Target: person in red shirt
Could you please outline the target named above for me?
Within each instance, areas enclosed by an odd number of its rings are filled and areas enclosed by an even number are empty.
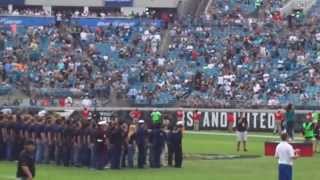
[[[89,110],[88,108],[84,108],[82,112],[82,116],[84,120],[88,120],[90,111]]]
[[[227,113],[227,118],[228,126],[228,130],[229,132],[233,132],[233,126],[235,121],[234,114],[232,112],[228,112],[230,113]]]
[[[183,121],[184,113],[182,108],[179,108],[179,109],[176,113],[177,122],[182,121]]]
[[[199,131],[200,129],[199,125],[200,127],[201,112],[200,112],[197,110],[195,110],[194,114],[193,112],[193,117],[194,129],[195,131]]]
[[[142,115],[141,111],[137,110],[139,109],[137,107],[135,110],[130,112],[130,114],[129,114],[135,124],[136,123],[140,120],[140,118]]]
[[[192,50],[191,54],[193,62],[194,61],[196,61],[198,57],[198,52],[196,50]]]
[[[59,106],[61,107],[65,107],[65,98],[63,97],[59,99]]]
[[[273,132],[274,134],[279,133],[280,135],[282,131],[282,127],[284,119],[284,111],[283,109],[279,109],[275,114],[275,121],[274,132]]]

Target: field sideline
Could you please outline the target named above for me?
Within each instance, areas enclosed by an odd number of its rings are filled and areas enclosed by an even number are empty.
[[[215,160],[185,160],[183,169],[168,168],[156,169],[147,169],[143,170],[137,169],[113,170],[98,171],[90,170],[86,168],[68,168],[44,165],[38,166],[37,176],[36,180],[107,180],[169,180],[173,179],[178,180],[277,180],[277,163],[275,159],[271,157],[263,157],[263,144],[266,139],[277,139],[276,137],[266,133],[250,133],[249,142],[249,152],[245,153],[243,152],[237,153],[235,150],[235,137],[225,132],[188,132],[184,136],[184,152],[186,155],[203,154],[239,155],[257,155],[262,157],[254,159]],[[318,153],[314,158],[301,158],[295,162],[294,171],[294,180],[300,180],[304,179],[313,180],[319,180],[320,174],[319,167],[320,157]],[[7,162],[0,162],[0,180],[13,180],[15,173],[15,163]]]

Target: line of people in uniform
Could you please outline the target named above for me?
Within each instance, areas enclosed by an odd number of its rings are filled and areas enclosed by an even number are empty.
[[[183,122],[181,121],[162,124],[161,113],[158,112],[151,115],[152,121],[150,125],[143,120],[138,120],[132,123],[128,123],[120,120],[116,117],[112,118],[111,122],[102,121],[98,122],[94,121],[79,121],[48,115],[38,115],[7,113],[0,113],[0,160],[5,160],[12,161],[17,160],[25,142],[31,140],[36,144],[35,159],[37,164],[45,163],[47,164],[52,163],[63,166],[74,166],[79,167],[84,166],[95,169],[101,170],[108,167],[112,169],[118,169],[127,167],[132,168],[136,167],[143,168],[148,165],[152,168],[159,168],[165,165],[181,168],[183,156],[182,151]]]

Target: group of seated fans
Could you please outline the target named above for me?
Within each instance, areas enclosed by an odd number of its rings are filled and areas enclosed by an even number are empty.
[[[136,26],[119,26],[83,27],[73,24],[59,26],[37,27],[1,27],[0,44],[1,66],[0,68],[1,82],[8,85],[15,85],[36,99],[44,98],[81,97],[85,92],[95,97],[110,98],[110,92],[117,102],[121,100],[136,105],[150,105],[161,106],[177,104],[188,106],[196,104],[200,106],[224,106],[230,104],[264,105],[275,106],[291,102],[297,105],[318,105],[320,100],[320,75],[319,71],[320,49],[320,18],[315,8],[303,16],[300,11],[289,18],[282,16],[278,9],[283,6],[283,1],[277,0],[270,1],[248,0],[239,1],[231,0],[220,0],[212,2],[207,14],[200,17],[185,17],[181,20],[174,19],[168,29],[170,36],[168,53],[160,53],[164,29],[148,23],[143,23]],[[319,6],[318,0],[315,6]]]
[[[141,112],[132,112],[132,120],[127,120],[121,119],[115,116],[111,118],[110,122],[104,121],[100,121],[97,114],[93,115],[90,120],[81,118],[69,117],[68,118],[42,111],[37,114],[18,112],[13,112],[10,110],[6,109],[0,113],[0,160],[7,160],[12,161],[17,159],[23,147],[24,142],[32,141],[36,145],[35,158],[36,163],[53,164],[64,166],[86,167],[101,170],[105,168],[117,169],[124,168],[144,168],[147,164],[152,168],[159,168],[162,166],[170,166],[180,168],[182,165],[182,136],[183,122],[174,120],[169,121],[162,117],[161,113],[155,110],[150,115],[150,120],[145,121],[137,118],[141,116]]]

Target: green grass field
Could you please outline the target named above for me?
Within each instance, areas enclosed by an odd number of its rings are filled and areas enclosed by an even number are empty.
[[[155,169],[147,169],[143,170],[137,169],[114,170],[96,171],[85,168],[68,168],[42,165],[37,167],[37,175],[36,180],[124,180],[209,180],[277,180],[277,163],[275,159],[271,157],[263,157],[263,142],[267,139],[263,138],[256,138],[250,137],[248,146],[249,152],[236,153],[235,148],[235,138],[230,136],[203,135],[187,134],[184,138],[184,152],[189,155],[201,153],[231,155],[260,155],[260,158],[252,159],[217,160],[185,160],[182,169],[169,168]],[[295,161],[294,170],[294,180],[300,180],[306,179],[309,180],[320,180],[320,157],[318,154],[315,158],[302,158]],[[15,163],[4,162],[0,162],[0,180],[10,180],[14,179],[15,171]]]

